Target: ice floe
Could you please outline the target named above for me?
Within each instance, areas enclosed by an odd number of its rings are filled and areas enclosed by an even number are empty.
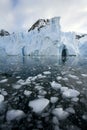
[[[53,89],[57,90],[61,88],[61,84],[58,83],[54,81],[50,83],[52,84],[51,85]]]
[[[75,97],[76,98],[72,98],[71,101],[76,102],[80,101],[79,100],[79,98]]]
[[[1,104],[4,100],[4,96],[0,94],[0,102]]]
[[[87,121],[87,113],[83,115],[82,118]]]
[[[2,88],[1,93],[3,96],[7,96],[9,94],[3,89]]]
[[[73,79],[79,80],[79,77],[78,77],[74,75],[70,74],[67,76]]]
[[[80,81],[76,81],[77,84],[82,84],[82,82]]]
[[[25,90],[24,93],[24,95],[29,96],[30,96],[32,92],[28,90]]]
[[[51,97],[50,100],[51,103],[56,103],[58,101],[58,97]]]
[[[55,115],[52,120],[52,123],[56,125],[59,125],[59,122],[57,117]]]
[[[71,107],[70,107],[66,109],[66,111],[72,114],[75,114],[75,110]]]
[[[4,83],[8,81],[8,79],[2,79],[1,81],[0,79],[0,83]]]
[[[50,71],[46,71],[42,73],[46,75],[48,75],[52,73]]]
[[[6,118],[7,121],[18,120],[19,120],[25,117],[25,113],[21,110],[16,110],[12,109],[12,110],[7,111]]]
[[[49,102],[49,100],[45,98],[39,98],[41,99],[36,99],[29,102],[28,106],[34,109],[32,110],[36,113],[40,113],[48,106]]]
[[[63,78],[62,80],[66,81],[70,80],[68,78]]]
[[[15,89],[19,89],[23,86],[19,84],[18,84],[14,84],[11,86]]]
[[[24,80],[23,79],[19,79],[17,82],[17,84],[23,85],[24,84]]]
[[[56,116],[59,120],[63,120],[67,118],[69,115],[70,114],[62,109],[64,108],[55,108],[52,112],[52,114]]]
[[[55,79],[60,80],[63,78],[60,76],[59,76]]]
[[[46,78],[46,76],[41,74],[38,74],[37,77],[39,79]]]
[[[87,74],[80,74],[84,77],[87,77]]]
[[[68,91],[68,87],[62,87],[60,88],[61,92],[63,92]]]
[[[39,95],[43,96],[47,94],[47,92],[46,91],[42,89],[43,90],[39,90]]]
[[[67,90],[62,93],[63,97],[68,98],[74,98],[78,96],[79,96],[80,92],[76,91],[78,90],[71,89],[69,89]]]

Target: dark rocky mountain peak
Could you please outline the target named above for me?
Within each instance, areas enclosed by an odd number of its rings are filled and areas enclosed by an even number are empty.
[[[49,23],[49,19],[44,20],[46,19],[40,19],[36,21],[28,31],[28,32],[37,28],[38,31],[40,31],[40,29],[44,27]]]
[[[4,30],[3,28],[1,31],[0,29],[0,36],[7,36],[11,34],[9,32]]]

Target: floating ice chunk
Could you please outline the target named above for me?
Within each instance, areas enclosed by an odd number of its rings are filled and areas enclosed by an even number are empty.
[[[82,84],[82,82],[80,81],[75,82],[78,84]]]
[[[54,130],[60,130],[58,125],[55,125],[54,128]]]
[[[19,120],[25,117],[25,113],[21,110],[13,110],[15,109],[7,111],[6,118],[7,121],[18,120]]]
[[[0,83],[4,83],[8,81],[8,79],[2,79],[4,80],[0,80]]]
[[[18,76],[15,78],[19,79],[22,77]]]
[[[19,84],[18,84],[14,84],[11,86],[15,89],[19,89],[23,86]]]
[[[32,92],[28,90],[25,90],[24,93],[24,95],[29,96],[30,96],[30,95]]]
[[[82,117],[83,119],[87,121],[87,114],[84,114]]]
[[[76,97],[81,93],[76,90],[72,89],[68,89],[68,90],[63,92],[63,97],[70,98],[74,98]]]
[[[37,85],[36,84],[35,89],[40,90],[44,88],[41,86]]]
[[[68,78],[64,78],[61,80],[68,81]]]
[[[40,74],[39,75],[38,73],[37,78],[42,79],[40,78],[45,78],[47,76]]]
[[[63,120],[67,118],[69,115],[70,114],[62,109],[64,108],[55,108],[52,113],[54,114],[52,115],[55,115],[59,120]]]
[[[3,96],[7,96],[9,94],[4,90],[2,88],[1,93]]]
[[[50,83],[52,84],[51,85],[53,89],[57,90],[61,88],[61,84],[58,83],[54,81]]]
[[[30,82],[32,78],[33,77],[28,77],[26,80],[26,82]]]
[[[68,87],[62,87],[60,88],[61,92],[63,92],[68,91]]]
[[[58,97],[51,97],[50,100],[51,103],[56,103],[58,101]]]
[[[71,101],[76,102],[78,102],[79,98],[75,97],[77,98],[72,98]]]
[[[24,80],[21,79],[17,81],[17,84],[24,85]]]
[[[31,81],[35,81],[37,78],[37,76],[35,76],[31,78]]]
[[[4,100],[4,96],[0,94],[0,102],[1,104]]]
[[[79,77],[75,76],[76,75],[69,74],[68,76],[73,79],[79,80]]]
[[[5,114],[6,110],[6,103],[2,102],[0,104],[0,120],[1,122],[1,115]],[[2,123],[0,123],[0,124],[1,124]]]
[[[84,77],[87,77],[87,74],[80,74]]]
[[[34,109],[32,110],[36,113],[40,113],[48,106],[49,102],[49,100],[45,98],[40,98],[42,99],[36,99],[32,101],[29,102],[28,106]]]
[[[60,80],[63,78],[60,76],[59,76],[55,79]]]
[[[59,125],[59,122],[56,116],[54,116],[52,122],[54,123],[52,124]]]
[[[46,91],[42,89],[43,90],[39,90],[39,95],[42,95],[43,96],[47,94],[47,92]]]
[[[71,107],[70,107],[66,109],[66,111],[72,114],[75,114],[75,110]]]
[[[50,71],[46,71],[42,73],[46,75],[48,75],[52,73]]]

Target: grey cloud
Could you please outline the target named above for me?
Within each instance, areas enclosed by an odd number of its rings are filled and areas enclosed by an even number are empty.
[[[5,15],[7,15],[6,13],[3,9],[4,5],[2,7],[0,15],[5,17],[5,19],[7,18],[9,23],[8,26],[9,29],[11,30],[15,30],[28,29],[37,19],[42,18],[50,18],[55,16],[59,16],[63,17],[61,19],[62,30],[67,31],[80,31],[85,32],[85,27],[87,20],[86,16],[87,12],[83,9],[87,9],[86,4],[87,6],[87,0],[17,0],[18,2],[14,8],[13,9],[10,3],[11,0],[6,0],[8,1],[7,8],[8,16]],[[0,26],[2,26],[2,22],[0,19]],[[5,2],[5,0],[1,0],[3,1]],[[0,2],[1,4],[1,1]]]

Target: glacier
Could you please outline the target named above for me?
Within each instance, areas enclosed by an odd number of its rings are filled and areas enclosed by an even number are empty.
[[[27,56],[35,56],[42,55],[40,56],[49,55],[56,55],[60,57],[66,55],[79,55],[81,54],[82,56],[87,55],[86,51],[87,43],[87,36],[82,37],[79,39],[76,38],[76,34],[73,32],[62,32],[61,30],[60,21],[60,17],[53,17],[55,18],[47,19],[48,20],[41,19],[36,22],[27,32],[14,33],[10,34],[7,32],[5,33],[6,35],[0,36],[0,55],[10,55]],[[7,35],[8,33],[10,35]]]

